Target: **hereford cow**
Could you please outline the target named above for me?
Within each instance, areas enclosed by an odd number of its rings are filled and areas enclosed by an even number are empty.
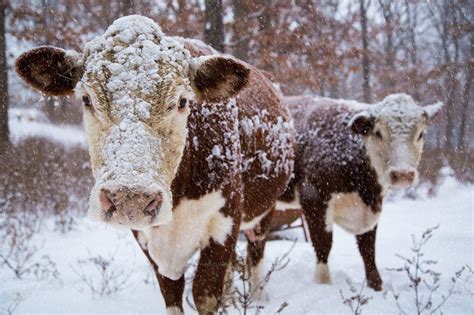
[[[41,47],[30,50],[17,59],[16,68],[19,75],[33,87],[48,95],[62,95],[76,92],[82,97],[85,129],[89,147],[92,169],[96,181],[91,193],[89,215],[105,223],[131,228],[143,251],[153,266],[169,313],[178,314],[183,312],[182,299],[185,282],[183,275],[189,259],[200,248],[201,253],[193,285],[193,298],[200,313],[214,312],[218,309],[226,270],[233,255],[239,228],[246,228],[250,236],[259,235],[251,230],[270,215],[278,196],[283,193],[292,173],[294,136],[288,113],[270,82],[256,68],[218,52],[198,41],[165,36],[158,25],[146,17],[130,16],[116,20],[104,34],[87,43],[82,53],[51,47]],[[257,266],[263,250],[255,237],[250,237],[249,252],[251,266]]]
[[[357,242],[365,267],[368,286],[376,290],[382,290],[382,281],[375,263],[375,243],[377,226],[381,213],[383,200],[389,187],[407,187],[416,183],[418,178],[417,167],[422,152],[423,142],[429,120],[442,107],[440,103],[423,107],[418,106],[410,96],[403,94],[395,94],[387,97],[381,102],[371,105],[333,99],[306,97],[290,97],[285,100],[292,113],[297,131],[297,141],[295,165],[295,176],[277,207],[282,208],[301,207],[308,224],[317,259],[316,278],[317,283],[330,283],[328,258],[332,245],[332,230],[334,222],[356,237]]]

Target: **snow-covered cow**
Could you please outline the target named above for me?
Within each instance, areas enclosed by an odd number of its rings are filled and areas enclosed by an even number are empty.
[[[199,311],[205,313],[217,310],[222,292],[225,273],[234,254],[236,240],[240,228],[252,229],[262,220],[270,216],[278,196],[283,193],[292,173],[294,134],[288,111],[282,105],[280,96],[269,81],[256,69],[231,57],[220,54],[199,41],[165,36],[157,24],[145,17],[129,16],[116,20],[104,34],[87,43],[82,53],[51,47],[38,47],[23,54],[16,62],[16,71],[30,85],[48,95],[61,95],[76,92],[82,97],[85,129],[88,141],[92,168],[96,181],[91,193],[89,215],[106,223],[131,228],[154,269],[169,313],[182,313],[182,297],[185,283],[183,275],[189,259],[200,248],[201,253],[193,285],[194,301]],[[258,241],[251,237],[249,252],[259,251]],[[259,261],[251,261],[254,267]]]
[[[332,230],[334,222],[350,233],[356,235],[357,242],[365,267],[368,286],[376,290],[382,290],[382,280],[375,264],[375,243],[377,226],[381,213],[383,199],[389,187],[405,187],[415,184],[418,176],[417,167],[422,153],[423,141],[429,121],[441,107],[441,103],[423,107],[419,106],[410,96],[403,94],[388,95],[382,102],[371,105],[341,100],[305,96],[289,97],[284,101],[289,105],[297,131],[295,169],[295,176],[277,207],[286,208],[301,207],[308,224],[317,259],[316,278],[317,283],[330,283],[328,258],[332,245]]]

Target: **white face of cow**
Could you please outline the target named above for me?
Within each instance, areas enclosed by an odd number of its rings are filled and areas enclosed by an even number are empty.
[[[91,193],[89,215],[94,218],[112,224],[139,229],[168,223],[172,217],[172,199],[171,184],[175,176],[182,157],[187,135],[187,118],[194,100],[217,102],[233,96],[245,85],[249,70],[242,64],[232,59],[219,56],[191,58],[190,53],[177,41],[164,35],[158,25],[151,20],[140,16],[129,16],[116,20],[103,34],[87,44],[82,55],[48,47],[41,47],[26,53],[17,60],[17,71],[28,83],[44,92],[55,95],[70,92],[58,83],[61,79],[55,73],[63,74],[66,78],[81,80],[76,91],[84,102],[84,124],[89,147],[92,168],[96,181]],[[58,59],[56,68],[39,63],[42,59]],[[70,74],[64,70],[80,68]]]
[[[376,170],[382,185],[402,188],[416,184],[418,180],[417,168],[422,154],[424,139],[428,122],[441,108],[443,104],[439,103],[423,107],[419,106],[410,96],[403,94],[394,94],[386,97],[382,102],[375,104],[353,117],[349,124],[353,131],[362,135],[371,164]]]

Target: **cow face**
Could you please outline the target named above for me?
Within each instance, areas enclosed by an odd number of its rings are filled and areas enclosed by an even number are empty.
[[[372,166],[376,169],[381,183],[386,187],[391,186],[400,188],[409,186],[417,183],[418,177],[417,167],[421,157],[424,139],[428,122],[442,107],[442,102],[423,107],[419,106],[410,96],[403,94],[393,94],[385,98],[382,102],[372,105],[362,112],[355,115],[349,123],[352,131],[363,136],[366,149]]]
[[[233,96],[246,84],[249,69],[233,59],[219,56],[191,58],[189,51],[173,38],[166,37],[152,20],[139,16],[129,16],[116,20],[103,34],[87,44],[82,54],[51,47],[39,47],[20,56],[16,64],[16,70],[25,81],[42,92],[51,95],[69,94],[75,89],[83,101],[85,133],[88,140],[92,169],[96,182],[91,192],[89,214],[93,218],[109,223],[139,229],[168,223],[172,217],[172,194],[170,188],[181,160],[187,136],[187,118],[194,101],[218,102]]]

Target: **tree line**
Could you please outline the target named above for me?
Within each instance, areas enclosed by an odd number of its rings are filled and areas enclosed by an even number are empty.
[[[0,137],[6,142],[8,138],[7,113],[8,103],[15,107],[26,100],[17,96],[24,87],[12,76],[11,67],[13,60],[20,52],[9,50],[9,43],[23,43],[27,46],[51,45],[80,50],[84,43],[101,33],[118,17],[130,14],[141,14],[156,20],[166,34],[201,39],[220,51],[231,54],[265,71],[285,95],[314,94],[330,97],[354,99],[366,102],[376,102],[391,93],[402,92],[409,94],[422,104],[440,100],[445,102],[444,111],[436,126],[429,145],[450,150],[471,149],[474,144],[469,135],[473,132],[472,71],[474,64],[474,2],[467,0],[435,0],[429,1],[407,0],[297,0],[293,1],[279,0],[106,0],[17,0],[0,2]],[[44,99],[44,108],[53,117],[58,110],[57,100]],[[70,100],[61,99],[58,107],[68,108]],[[7,71],[10,71],[10,94]],[[12,90],[12,84],[19,87]]]

